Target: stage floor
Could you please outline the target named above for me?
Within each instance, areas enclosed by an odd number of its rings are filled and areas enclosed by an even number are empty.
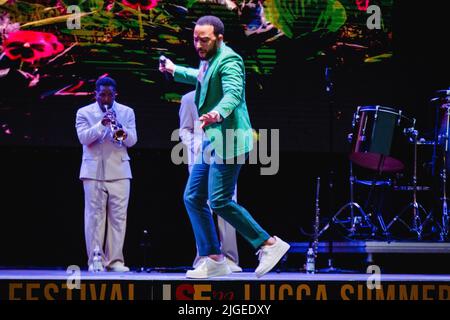
[[[65,270],[21,269],[2,269],[0,273],[0,300],[81,300],[85,301],[98,300],[227,300],[254,301],[313,300],[356,300],[360,301],[387,300],[450,300],[450,274],[350,274],[324,273],[308,274],[297,272],[272,272],[259,279],[252,272],[235,273],[228,276],[205,279],[186,279],[184,272],[138,272],[116,273],[111,272],[91,273],[86,271],[66,272]]]
[[[257,278],[253,272],[241,272],[222,277],[216,277],[208,279],[186,279],[185,273],[169,272],[138,272],[132,271],[123,273],[111,272],[101,272],[95,273],[84,271],[80,271],[79,276],[85,280],[121,280],[144,281],[246,281],[266,282],[269,281],[295,281],[312,282],[317,281],[321,282],[326,281],[340,281],[344,282],[353,281],[367,281],[374,274],[356,274],[322,273],[308,274],[297,272],[270,272],[261,278]],[[64,270],[54,270],[6,269],[0,270],[0,280],[67,280],[69,274]],[[405,282],[409,281],[420,282],[436,281],[441,282],[450,282],[450,274],[441,275],[419,274],[380,274],[380,280],[388,282]]]

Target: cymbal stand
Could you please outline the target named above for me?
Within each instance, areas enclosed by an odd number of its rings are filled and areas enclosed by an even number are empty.
[[[445,241],[448,239],[449,225],[448,207],[446,191],[447,175],[447,161],[448,161],[447,157],[449,149],[450,120],[450,104],[446,103],[448,104],[444,104],[446,111],[446,126],[445,137],[444,150],[442,158],[442,168],[440,177],[441,177],[442,192],[442,196],[440,200],[442,201],[442,219],[440,227],[441,231],[440,232],[440,240]]]
[[[374,215],[377,218],[380,229],[381,227],[382,235],[389,241],[390,236],[381,212],[383,199],[384,199],[384,191],[382,190],[377,192],[374,198],[374,193],[376,192],[375,187],[380,179],[382,174],[386,157],[384,154],[380,154],[377,167],[377,172],[374,177],[371,184],[365,204],[366,210],[372,208],[373,212],[368,214],[368,216]],[[372,229],[372,233],[371,235],[373,238],[378,230],[377,226],[373,223],[371,223]]]
[[[399,214],[395,216],[392,220],[387,226],[388,231],[394,223],[398,221],[408,228],[412,232],[416,233],[418,240],[422,240],[422,235],[423,229],[425,225],[431,218],[431,216],[417,200],[417,141],[418,131],[413,129],[408,133],[411,135],[410,139],[412,139],[414,144],[413,171],[413,175],[412,179],[413,185],[413,201],[408,204]],[[413,213],[412,222],[412,226],[408,225],[408,224],[402,217],[411,207]],[[422,223],[420,215],[420,209],[424,212],[426,218]]]
[[[369,227],[371,227],[373,233],[375,227],[371,222],[369,217],[358,203],[354,201],[354,188],[355,178],[353,174],[353,165],[352,161],[349,161],[350,165],[350,174],[349,178],[350,192],[350,201],[341,207],[325,226],[319,231],[319,236],[329,228],[333,224],[338,224],[349,232],[350,237],[355,235],[356,231],[356,224],[361,222],[362,219],[366,222]],[[344,220],[340,220],[339,217],[343,211],[348,208],[350,209],[350,215],[349,219]],[[358,216],[355,216],[355,208],[358,210],[362,217],[361,221]],[[345,226],[350,222],[350,228]]]

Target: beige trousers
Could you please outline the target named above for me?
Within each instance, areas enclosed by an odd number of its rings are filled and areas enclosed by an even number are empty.
[[[120,262],[124,263],[123,250],[126,228],[127,209],[128,205],[130,190],[130,179],[123,179],[111,181],[103,181],[87,179],[83,179],[84,192],[85,198],[85,238],[88,257],[88,265],[92,264],[93,253],[96,246],[99,246],[104,266],[108,266],[115,262]]]

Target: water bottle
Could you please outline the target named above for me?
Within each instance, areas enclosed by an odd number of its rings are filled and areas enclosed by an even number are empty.
[[[148,262],[148,257],[150,245],[150,237],[148,229],[144,229],[142,233],[140,244],[139,243],[140,247],[142,255],[141,254],[142,259],[142,263],[140,269],[138,269],[138,272],[143,272],[145,271],[150,272],[150,268],[147,268],[146,266]]]
[[[311,274],[315,273],[315,256],[314,252],[312,248],[309,248],[307,252],[306,270],[307,274]]]
[[[99,246],[97,244],[96,246],[93,253],[93,272],[99,272],[103,271],[102,259]]]

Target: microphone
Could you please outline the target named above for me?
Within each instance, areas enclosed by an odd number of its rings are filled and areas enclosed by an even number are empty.
[[[166,62],[167,58],[163,55],[161,55],[159,59],[159,63],[164,67],[166,66]],[[170,80],[170,76],[169,72],[165,71],[163,73],[166,81],[169,81]]]
[[[159,59],[159,63],[165,67],[166,61],[167,58],[163,55],[161,55]]]

